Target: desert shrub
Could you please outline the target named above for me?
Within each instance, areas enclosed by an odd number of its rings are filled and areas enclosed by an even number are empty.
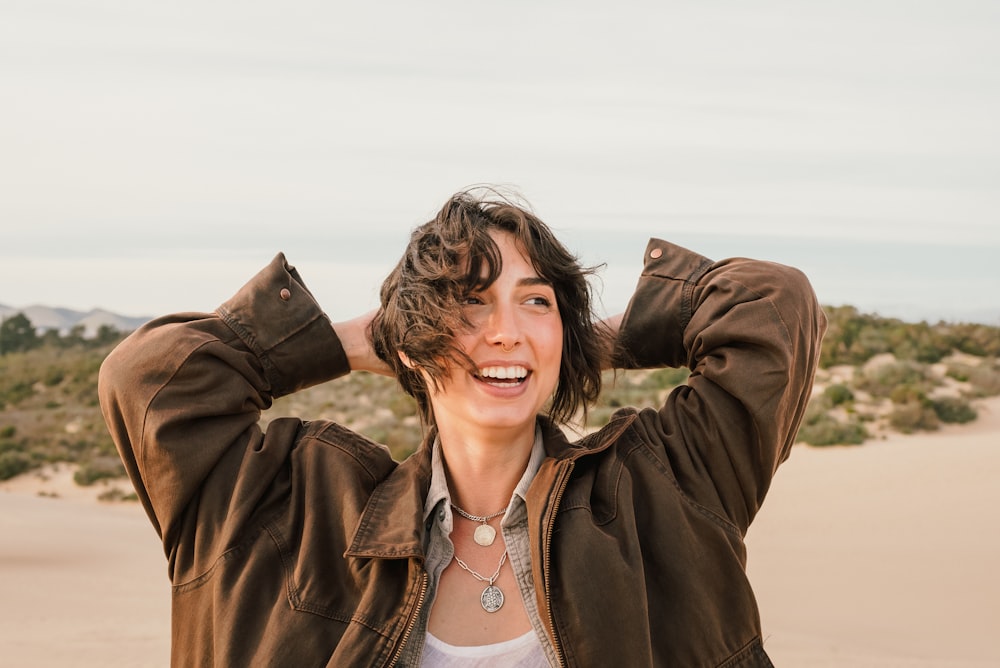
[[[50,367],[45,373],[42,379],[43,384],[48,387],[52,387],[61,383],[65,377],[65,373],[64,369],[57,367]]]
[[[95,455],[112,460],[117,461],[118,457],[118,451],[113,441],[102,431],[99,438],[92,440],[82,440],[78,442],[83,446],[92,448]]]
[[[842,445],[857,445],[863,443],[867,436],[867,432],[862,424],[852,421],[843,422],[829,415],[823,415],[810,423],[801,425],[796,440],[815,446]]]
[[[0,429],[0,438],[12,438],[16,433],[16,427],[12,425],[7,425]]]
[[[973,367],[966,364],[954,363],[947,366],[945,374],[946,376],[960,382],[967,382],[969,379]]]
[[[994,396],[1000,393],[1000,365],[998,365],[997,360],[993,360],[985,361],[980,365],[969,370],[968,381],[977,395],[982,396]]]
[[[125,477],[125,470],[120,460],[116,458],[104,457],[98,457],[88,462],[83,464],[78,468],[73,477],[75,483],[81,486],[89,486],[102,479]]]
[[[900,387],[917,388],[924,393],[933,384],[927,373],[926,369],[923,365],[908,361],[901,361],[880,365],[863,371],[858,380],[858,388],[869,391],[873,396],[884,398],[889,397]]]
[[[828,413],[821,403],[810,403],[796,438],[796,442],[804,442],[810,445],[818,446],[839,445],[857,445],[863,443],[868,435],[866,429],[857,420],[852,418],[846,421],[841,421]]]
[[[826,306],[825,311],[829,321],[829,328],[821,349],[820,364],[822,368],[842,364],[859,365],[879,353],[892,352],[899,358],[928,363],[938,362],[954,349],[979,356],[1000,356],[1000,338],[997,327],[979,324],[958,324],[941,322],[934,324],[923,322],[913,324],[869,314],[859,313],[855,307],[847,306],[834,307]]]
[[[832,401],[824,392],[813,396],[809,399],[804,420],[808,423],[808,420],[817,415],[828,411],[834,407]]]
[[[112,487],[98,494],[98,500],[104,502],[133,501],[137,501],[138,498],[135,492],[125,492],[117,487]]]
[[[953,349],[953,343],[949,339],[947,332],[929,325],[925,322],[910,324],[897,322],[889,330],[889,338],[892,352],[901,359],[913,360],[924,363],[935,363],[939,361]]]
[[[78,438],[69,441],[67,438],[60,438],[58,441],[59,449],[68,454],[70,460],[80,460],[84,454],[90,452],[95,445],[86,439]],[[107,453],[96,451],[90,456],[106,455]]]
[[[11,452],[20,452],[24,451],[24,443],[7,438],[0,439],[0,453]]]
[[[5,387],[0,387],[0,406],[7,405],[15,405],[34,394],[32,383],[24,380],[18,380]]]
[[[934,411],[941,422],[948,423],[967,423],[976,419],[977,413],[967,399],[956,397],[947,397],[931,401],[931,406]]]
[[[850,388],[842,384],[833,384],[824,389],[823,396],[830,401],[830,405],[837,406],[854,400],[854,395]]]
[[[949,364],[946,370],[945,375],[960,382],[968,382],[971,386],[974,393],[979,396],[992,396],[1000,393],[1000,367],[996,359],[984,359],[980,364],[972,365],[958,362]]]
[[[98,372],[103,361],[103,357],[90,355],[80,357],[70,370],[72,373],[73,382],[82,383],[88,386],[92,385],[96,391],[96,381]]]
[[[970,323],[947,325],[956,350],[981,357],[1000,355],[1000,338],[997,327],[982,324]]]
[[[6,480],[14,477],[32,468],[32,460],[27,454],[17,451],[9,451],[0,453],[0,480]]]
[[[619,408],[627,406],[654,406],[660,404],[666,391],[684,383],[690,374],[687,369],[664,368],[651,371],[608,371],[603,374],[602,383],[602,392],[593,405],[589,407],[587,424],[593,426],[602,426],[610,413]],[[611,408],[611,411],[601,410]]]
[[[930,402],[918,401],[909,402],[895,405],[889,416],[889,423],[895,429],[904,433],[912,433],[916,431],[933,431],[939,429],[940,421]]]
[[[917,385],[907,383],[899,385],[891,389],[889,395],[889,399],[895,404],[903,404],[915,402],[924,402],[926,399],[926,393],[923,388]]]
[[[392,412],[394,416],[400,419],[417,415],[417,404],[416,399],[401,391],[392,395],[388,402],[388,407]]]

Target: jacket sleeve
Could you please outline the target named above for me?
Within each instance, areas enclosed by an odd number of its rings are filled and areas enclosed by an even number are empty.
[[[644,269],[620,327],[616,356],[619,368],[689,367],[691,374],[687,384],[675,389],[658,411],[643,411],[639,423],[647,442],[656,446],[686,495],[727,519],[744,533],[759,508],[778,465],[787,458],[810,395],[826,319],[807,279],[799,270],[773,263],[740,258],[715,262],[665,241],[652,239],[646,250]]]
[[[274,478],[281,474],[299,425],[295,423],[273,424],[265,437],[257,423],[262,409],[269,407],[273,399],[349,372],[348,361],[329,321],[283,255],[279,255],[214,314],[181,314],[160,318],[139,329],[117,347],[102,364],[99,380],[99,395],[105,419],[139,497],[164,543],[172,571],[198,567],[194,562],[217,558],[260,504]]]

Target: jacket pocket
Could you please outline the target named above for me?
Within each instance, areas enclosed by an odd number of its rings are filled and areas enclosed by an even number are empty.
[[[347,623],[351,622],[353,609],[349,606],[342,605],[346,597],[346,592],[337,592],[337,577],[332,573],[322,574],[320,565],[323,560],[315,559],[303,559],[301,554],[294,550],[277,525],[273,523],[265,523],[264,527],[279,555],[285,583],[285,590],[289,604],[294,610],[322,616],[330,619]],[[324,561],[330,562],[341,556],[337,555]],[[332,562],[329,567],[334,568]]]
[[[754,639],[735,654],[719,664],[719,668],[774,668],[773,664],[763,648],[761,639],[758,637]]]

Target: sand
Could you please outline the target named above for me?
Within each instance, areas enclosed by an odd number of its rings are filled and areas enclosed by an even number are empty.
[[[853,447],[814,448],[798,445],[776,478],[766,504],[749,533],[749,572],[760,602],[766,647],[776,665],[799,667],[980,667],[1000,665],[1000,574],[1000,512],[1000,397],[979,403],[980,417],[973,425],[947,427],[933,434],[899,435]],[[0,484],[0,663],[15,666],[166,666],[169,658],[169,592],[162,550],[139,505],[98,503],[94,491],[76,488],[65,470],[42,481],[31,475]],[[39,497],[39,491],[59,493],[59,498]]]
[[[108,504],[96,502],[93,492],[75,487],[68,471],[44,482],[31,475],[0,485],[0,664],[7,666],[148,667],[169,665],[169,615],[170,593],[162,547],[138,503]],[[38,497],[38,490],[60,494],[59,498]]]
[[[798,445],[775,479],[765,505],[748,534],[749,572],[760,604],[767,650],[780,666],[966,667],[1000,666],[1000,573],[1000,510],[1000,397],[978,403],[980,418],[970,426],[948,426],[933,434],[899,435],[853,447],[813,448]]]

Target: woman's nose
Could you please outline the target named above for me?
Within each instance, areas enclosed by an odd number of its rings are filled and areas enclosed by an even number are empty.
[[[498,344],[510,348],[520,340],[520,327],[515,309],[511,305],[499,304],[491,312],[487,325],[488,329],[486,333],[488,341],[493,344]]]

